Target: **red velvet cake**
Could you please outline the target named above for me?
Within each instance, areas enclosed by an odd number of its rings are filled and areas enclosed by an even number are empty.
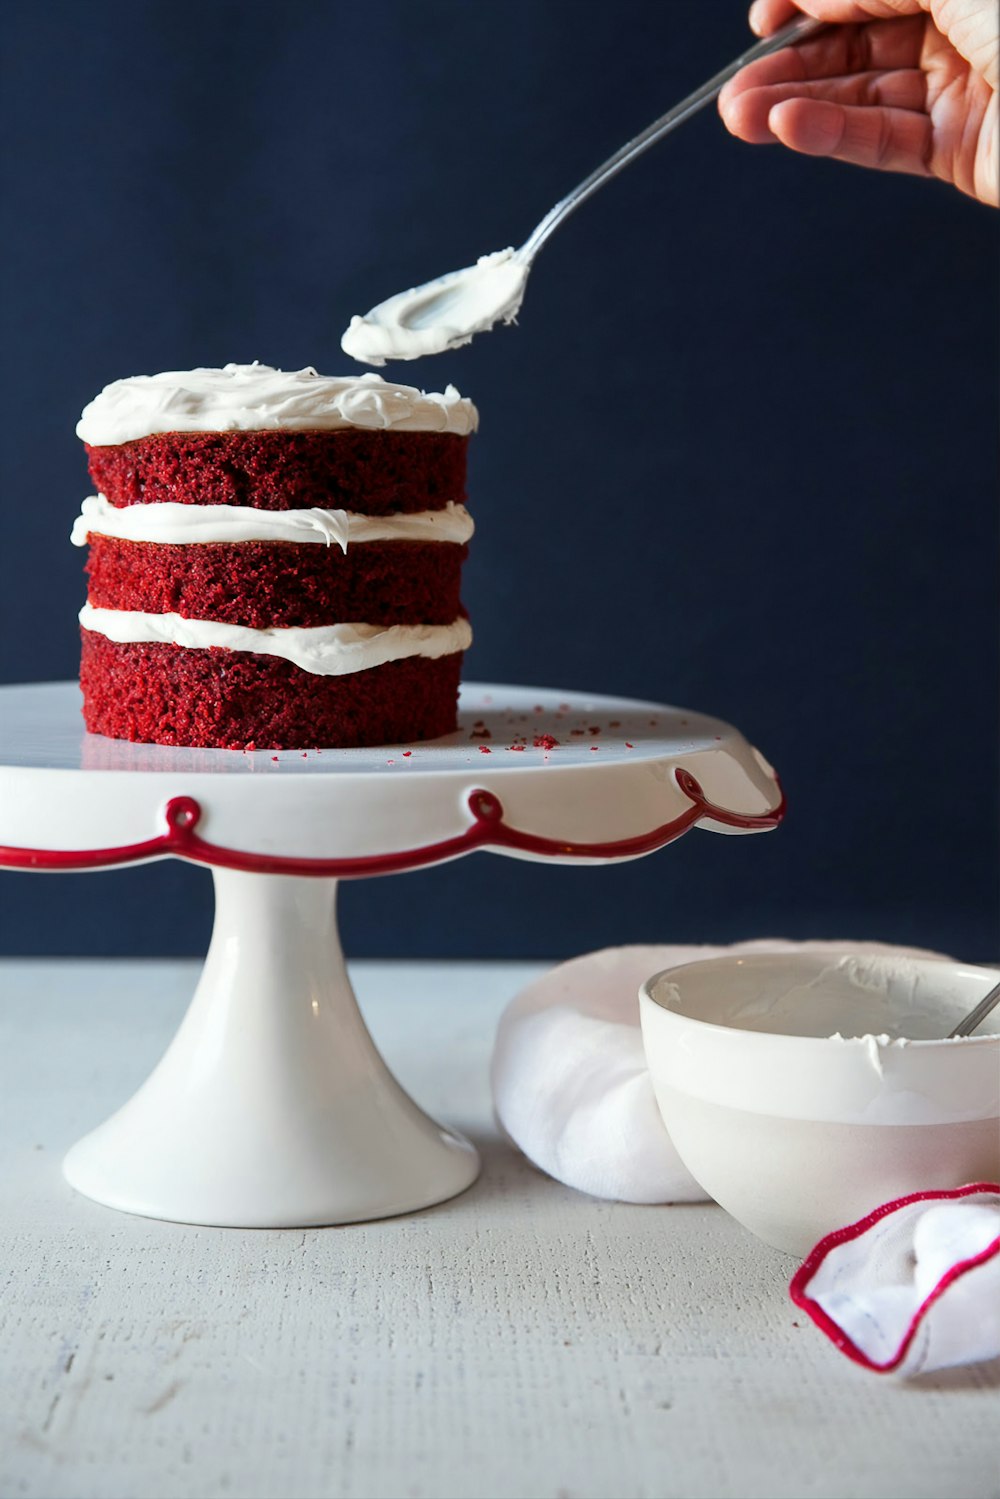
[[[87,603],[81,612],[84,718],[90,732],[139,741],[235,749],[346,747],[428,739],[453,731],[462,654],[472,638],[459,598],[460,572],[473,526],[464,505],[466,445],[478,422],[474,406],[450,387],[440,396],[388,383],[373,374],[334,380],[307,370],[286,373],[256,364],[127,379],[111,385],[86,408],[78,427],[98,494],[85,501],[71,539],[89,546]]]

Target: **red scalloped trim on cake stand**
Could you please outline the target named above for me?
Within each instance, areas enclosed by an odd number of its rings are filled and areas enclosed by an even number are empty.
[[[138,844],[91,850],[55,850],[0,847],[0,867],[28,870],[69,872],[115,867],[168,856],[212,866],[254,873],[332,878],[361,878],[402,872],[453,858],[480,848],[501,848],[548,857],[606,860],[645,855],[677,839],[704,818],[745,832],[775,829],[785,816],[786,802],[779,781],[780,803],[769,812],[753,816],[718,807],[707,798],[692,773],[680,767],[674,772],[677,786],[692,803],[678,817],[648,833],[606,843],[574,843],[541,836],[507,825],[501,800],[494,793],[478,787],[466,799],[473,820],[463,832],[449,839],[405,851],[338,859],[287,857],[226,848],[203,839],[196,831],[203,807],[191,796],[172,797],[164,807],[165,832]]]

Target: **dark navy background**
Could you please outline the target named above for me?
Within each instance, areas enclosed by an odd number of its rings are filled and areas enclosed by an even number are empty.
[[[882,175],[736,143],[708,111],[627,171],[558,233],[534,271],[520,329],[499,331],[461,352],[386,372],[437,389],[451,379],[482,408],[482,432],[472,443],[471,504],[479,524],[464,591],[477,631],[468,676],[670,700],[733,720],[781,770],[791,808],[782,831],[748,839],[693,833],[664,853],[617,868],[558,870],[481,854],[440,869],[345,888],[344,939],[351,954],[561,956],[607,943],[837,935],[929,944],[971,958],[997,958],[996,214],[935,183]],[[342,1],[8,0],[4,8],[4,296],[0,681],[66,678],[76,674],[82,557],[66,539],[88,479],[73,428],[81,407],[107,382],[127,374],[248,360],[341,373],[340,334],[348,319],[385,295],[523,238],[546,209],[605,156],[750,42],[740,0],[389,0],[366,5]],[[174,863],[88,876],[0,875],[0,949],[16,953],[183,953],[203,950],[212,918],[209,875]]]

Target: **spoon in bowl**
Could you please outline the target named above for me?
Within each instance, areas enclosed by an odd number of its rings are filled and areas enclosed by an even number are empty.
[[[994,1008],[1000,1000],[1000,983],[999,981],[948,1035],[947,1039],[951,1039],[970,1035]]]
[[[354,316],[340,343],[345,352],[360,362],[381,366],[388,360],[409,360],[469,344],[475,334],[514,320],[522,302],[530,269],[542,246],[574,210],[646,150],[717,97],[724,84],[750,62],[797,43],[823,29],[823,23],[802,16],[755,44],[617,151],[547,213],[518,250],[511,248],[482,257],[477,263],[391,297],[360,317]]]

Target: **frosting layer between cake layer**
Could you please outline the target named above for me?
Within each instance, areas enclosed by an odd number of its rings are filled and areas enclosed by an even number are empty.
[[[189,649],[220,649],[279,657],[312,674],[326,676],[346,675],[414,656],[435,659],[464,651],[471,644],[472,634],[467,619],[458,618],[449,625],[377,625],[346,623],[324,626],[257,629],[214,621],[188,619],[176,614],[152,614],[135,611],[101,609],[85,603],[79,614],[80,625],[117,643],[165,643]]]
[[[413,387],[388,382],[374,373],[345,377],[322,377],[312,368],[286,372],[255,362],[249,365],[229,364],[222,368],[134,376],[111,383],[85,408],[75,431],[90,446],[112,446],[147,436],[171,432],[334,430],[347,427],[382,430],[445,432],[465,436],[478,428],[477,408],[450,384],[443,393],[425,393]]]
[[[235,505],[201,505],[166,502],[114,506],[102,495],[86,497],[70,534],[73,545],[84,546],[92,532],[124,540],[164,544],[235,543],[251,541],[276,541],[336,545],[346,553],[348,545],[378,541],[434,541],[464,544],[473,535],[474,525],[466,507],[451,502],[440,510],[372,517],[338,509],[313,508],[302,510],[270,511]]]

